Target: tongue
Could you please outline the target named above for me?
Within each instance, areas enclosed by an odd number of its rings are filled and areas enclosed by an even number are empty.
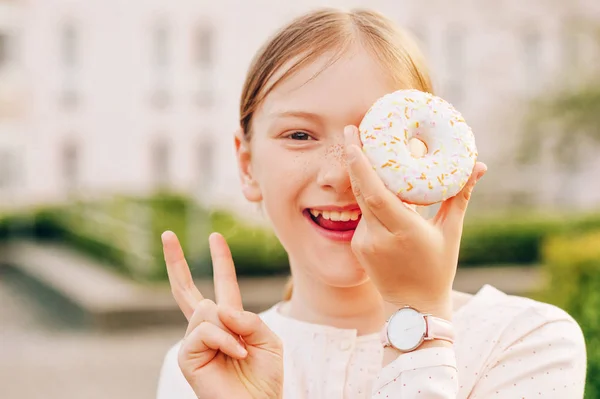
[[[339,221],[334,221],[327,219],[323,218],[320,214],[316,219],[316,223],[320,226],[328,230],[341,231],[355,230],[358,224],[360,219],[359,220]]]

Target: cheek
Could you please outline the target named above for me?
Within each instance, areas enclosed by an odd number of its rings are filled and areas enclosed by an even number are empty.
[[[280,196],[287,196],[298,190],[301,186],[305,186],[313,178],[315,165],[314,159],[314,154],[309,151],[294,151],[286,149],[275,143],[276,144],[267,144],[258,148],[254,154],[252,163],[255,173],[255,177],[261,188],[263,196],[272,195],[272,191],[276,189],[276,194]]]
[[[329,162],[335,164],[336,166],[340,164],[345,166],[347,163],[344,146],[343,144],[333,144],[326,148],[325,153],[325,159]]]

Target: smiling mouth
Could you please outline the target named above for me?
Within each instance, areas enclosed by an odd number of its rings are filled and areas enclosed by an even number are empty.
[[[355,230],[359,223],[362,215],[360,210],[333,211],[313,209],[307,209],[306,211],[310,217],[311,220],[320,227],[326,230],[342,232],[345,231],[351,231]]]

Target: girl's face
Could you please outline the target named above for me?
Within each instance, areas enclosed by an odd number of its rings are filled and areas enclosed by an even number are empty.
[[[368,109],[379,97],[394,90],[385,72],[366,51],[356,48],[349,51],[333,65],[326,67],[330,57],[326,55],[300,70],[277,86],[267,97],[252,118],[253,129],[249,144],[240,137],[235,138],[245,197],[252,201],[261,201],[278,237],[289,254],[294,273],[304,273],[326,284],[339,287],[355,286],[368,280],[366,274],[353,255],[350,243],[360,212],[352,190],[345,159],[343,130],[346,125],[358,125]]]

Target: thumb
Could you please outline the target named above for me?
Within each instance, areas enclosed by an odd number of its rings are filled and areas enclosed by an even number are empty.
[[[443,220],[445,226],[446,224],[453,229],[457,228],[462,232],[462,226],[470,198],[473,190],[477,182],[487,171],[487,166],[483,163],[477,162],[468,181],[460,192],[455,196],[445,201],[440,208],[435,220]]]
[[[220,307],[218,312],[221,322],[233,333],[241,336],[248,345],[276,351],[281,351],[281,343],[279,338],[263,321],[257,314],[247,311],[242,311],[227,307]]]
[[[359,148],[362,148],[362,142],[361,142],[359,129],[354,125],[347,125],[344,129],[344,143],[347,149],[351,145],[355,145]]]

